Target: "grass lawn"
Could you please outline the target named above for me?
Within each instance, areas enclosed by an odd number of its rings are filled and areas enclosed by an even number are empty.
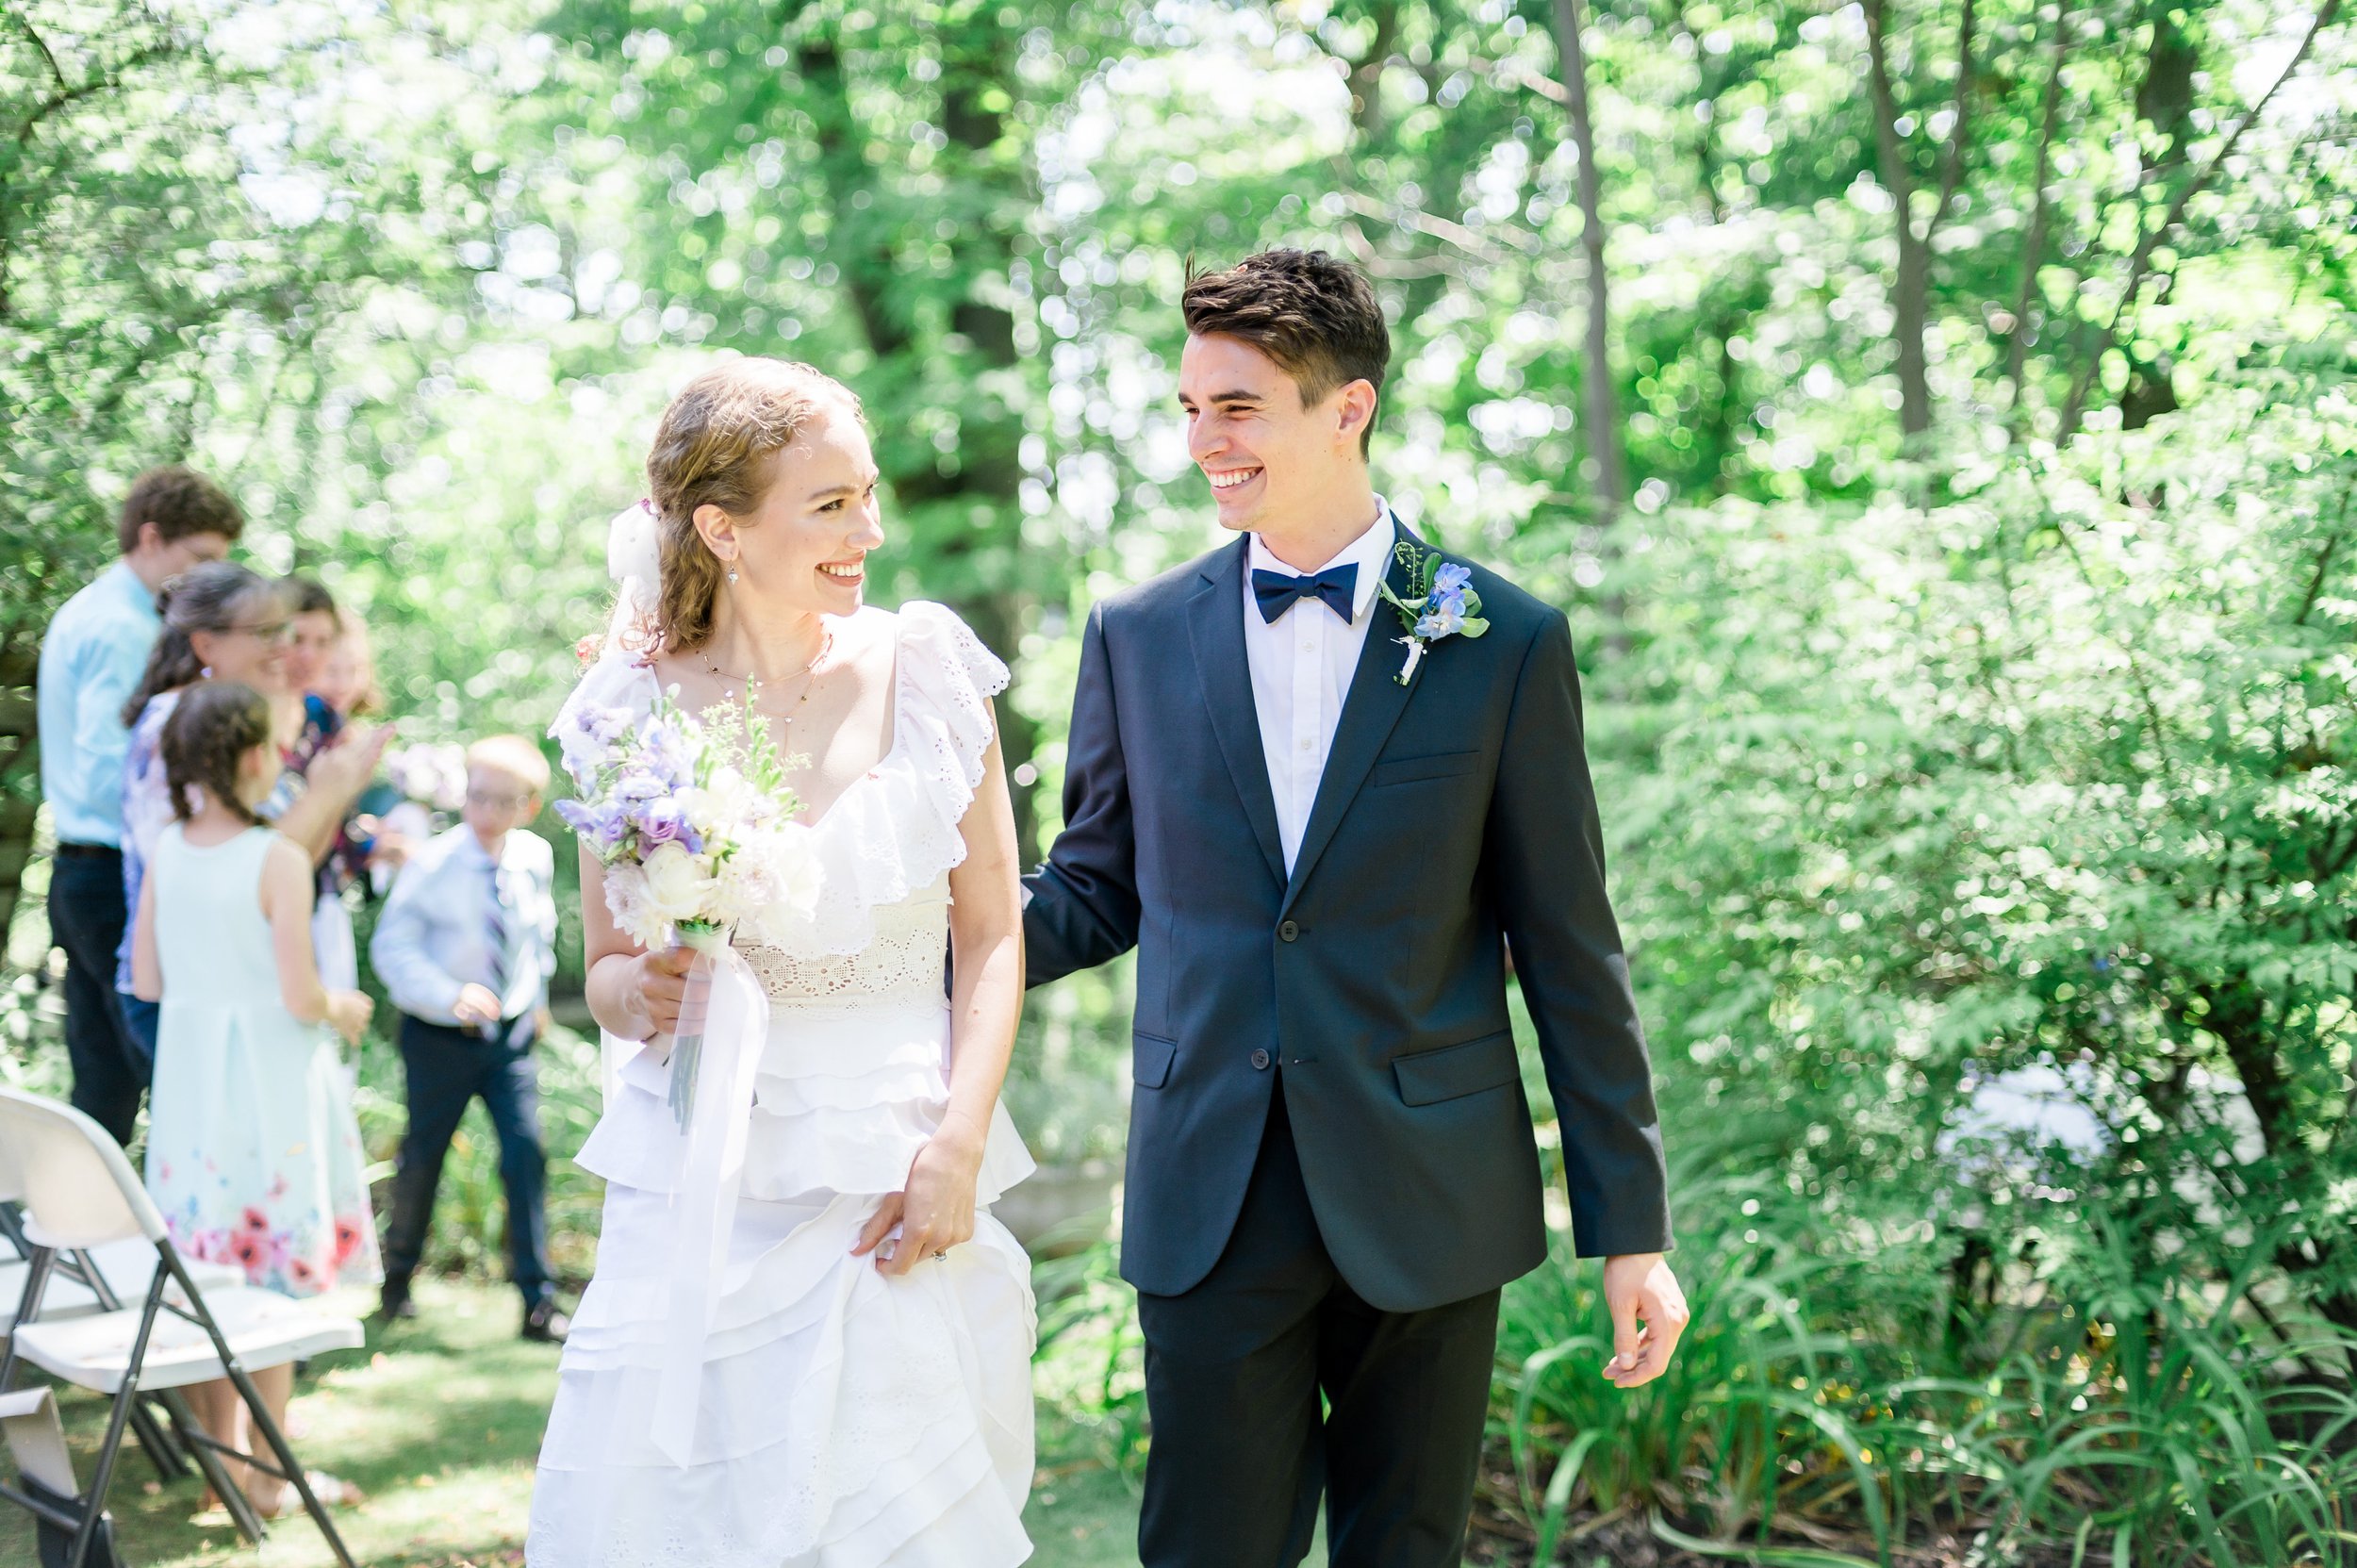
[[[420,1282],[420,1319],[391,1328],[371,1321],[365,1348],[321,1358],[299,1384],[292,1411],[295,1449],[311,1468],[327,1469],[363,1487],[370,1500],[338,1516],[356,1560],[375,1568],[436,1568],[519,1563],[535,1457],[554,1382],[555,1350],[517,1339],[518,1299],[504,1288],[428,1281]],[[333,1558],[307,1518],[281,1523],[257,1553],[228,1528],[198,1529],[190,1524],[202,1490],[194,1477],[164,1489],[135,1446],[126,1446],[111,1499],[124,1558],[137,1567],[237,1562],[292,1568],[332,1564]],[[1135,1496],[1128,1481],[1099,1467],[1064,1462],[1049,1412],[1042,1411],[1043,1479],[1026,1514],[1038,1568],[1134,1568]],[[71,1389],[60,1394],[69,1433],[85,1480],[103,1430],[106,1406],[97,1396]],[[0,1568],[33,1568],[38,1563],[30,1517],[0,1503]]]

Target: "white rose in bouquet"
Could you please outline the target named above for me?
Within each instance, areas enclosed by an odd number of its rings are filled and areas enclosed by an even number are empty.
[[[650,909],[642,877],[625,870],[608,875],[605,883],[605,900],[617,929],[645,949],[653,949],[665,946],[670,938],[670,922]]]
[[[772,941],[795,919],[807,918],[816,902],[821,877],[810,829],[799,822],[775,823],[749,836],[721,870],[721,903],[733,911],[727,917],[739,922],[749,937]]]
[[[707,919],[717,888],[705,857],[691,853],[678,842],[658,845],[642,863],[645,900],[650,915],[668,925]]]
[[[722,766],[714,769],[709,779],[695,792],[688,810],[696,820],[729,824],[760,822],[775,813],[773,804],[759,793],[735,767]]]

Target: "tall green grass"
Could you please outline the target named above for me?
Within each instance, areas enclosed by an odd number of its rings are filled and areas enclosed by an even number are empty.
[[[1061,1417],[1068,1442],[1081,1445],[1091,1460],[1135,1480],[1142,1473],[1150,1441],[1145,1395],[1144,1344],[1136,1314],[1135,1292],[1119,1275],[1116,1244],[1102,1238],[1068,1255],[1036,1261],[1032,1279],[1039,1306],[1039,1347],[1034,1382],[1039,1398]]]
[[[2020,1263],[2006,1279],[2005,1301],[1961,1336],[1948,1330],[1953,1239],[1924,1221],[1830,1221],[1822,1204],[1758,1177],[1681,1182],[1677,1204],[1686,1241],[1675,1259],[1694,1316],[1667,1375],[1643,1390],[1624,1395],[1601,1379],[1610,1347],[1596,1268],[1558,1249],[1548,1265],[1508,1290],[1492,1430],[1514,1480],[1504,1505],[1530,1527],[1540,1564],[1556,1560],[1569,1522],[1586,1512],[1654,1517],[1665,1537],[1795,1568],[1835,1558],[1887,1563],[1938,1534],[1970,1542],[1974,1560],[2264,1568],[2357,1561],[2357,1395],[2338,1374],[2348,1343],[2297,1320],[2279,1340],[2250,1301],[2256,1270],[2211,1286],[2138,1259],[2124,1226],[2099,1211],[2077,1215],[2086,1244]]]

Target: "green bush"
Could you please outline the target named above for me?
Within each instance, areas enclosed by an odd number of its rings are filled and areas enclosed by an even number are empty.
[[[2135,1562],[2336,1560],[2350,1543],[2351,1372],[2357,1355],[2357,1116],[2351,1116],[2357,796],[2350,774],[2357,410],[2339,370],[2267,375],[2146,431],[1902,476],[1901,487],[1862,508],[1741,506],[1664,515],[1628,547],[1628,641],[1594,662],[1591,740],[1618,850],[1616,884],[1661,1069],[1695,1325],[1670,1378],[1628,1402],[1595,1384],[1600,1329],[1586,1282],[1558,1265],[1513,1293],[1499,1422],[1533,1526],[1570,1506],[1664,1508],[1724,1535],[1843,1527],[1887,1549],[1933,1515],[1999,1553],[2030,1542]],[[2047,1131],[1990,1114],[1997,1090],[2045,1096]]]

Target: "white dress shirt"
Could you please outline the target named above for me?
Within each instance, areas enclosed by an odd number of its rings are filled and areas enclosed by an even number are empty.
[[[540,1006],[554,965],[555,908],[552,891],[553,852],[546,840],[524,829],[508,832],[496,865],[471,829],[461,823],[426,842],[404,866],[382,910],[371,946],[371,959],[397,1009],[424,1022],[455,1026],[454,1003],[466,983],[481,983],[502,992],[502,1016],[512,1020]],[[504,928],[506,951],[494,951],[493,933]],[[493,984],[504,972],[504,987]]]
[[[1304,573],[1276,558],[1256,533],[1249,538],[1243,582],[1244,640],[1254,699],[1286,868],[1292,870],[1310,815],[1337,725],[1366,639],[1372,611],[1395,542],[1394,524],[1387,503],[1377,496],[1375,523],[1329,561]],[[1352,619],[1345,624],[1321,599],[1300,598],[1272,623],[1263,619],[1253,587],[1252,571],[1263,569],[1299,577],[1346,563],[1357,565]]]

